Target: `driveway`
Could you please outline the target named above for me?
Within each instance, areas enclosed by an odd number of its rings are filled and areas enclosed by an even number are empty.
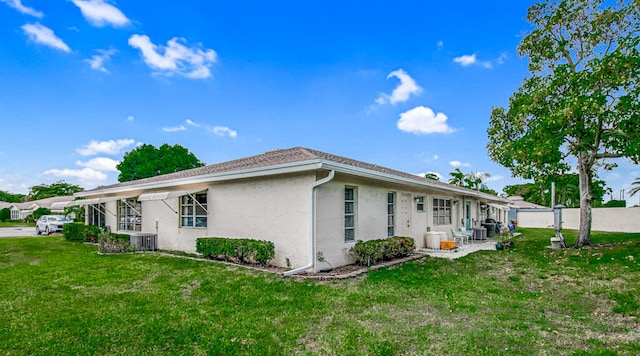
[[[22,237],[37,236],[35,232],[35,227],[7,227],[3,228],[0,228],[0,238],[7,237]]]

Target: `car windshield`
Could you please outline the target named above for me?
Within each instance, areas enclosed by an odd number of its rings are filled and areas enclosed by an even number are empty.
[[[68,218],[60,216],[51,216],[46,220],[50,221],[54,221],[67,222],[72,221],[68,219]]]

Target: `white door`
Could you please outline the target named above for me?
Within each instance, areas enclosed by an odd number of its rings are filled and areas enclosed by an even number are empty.
[[[398,214],[397,231],[396,235],[401,236],[412,236],[411,227],[411,194],[403,193],[400,196],[398,207]]]

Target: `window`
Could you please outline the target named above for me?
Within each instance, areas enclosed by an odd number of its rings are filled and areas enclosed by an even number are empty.
[[[395,236],[395,214],[396,206],[395,208],[396,197],[396,193],[392,192],[388,192],[387,197],[387,236]]]
[[[418,212],[423,212],[425,211],[424,206],[424,196],[418,196],[415,198],[416,202],[416,207]]]
[[[105,202],[100,204],[94,204],[88,206],[88,221],[89,225],[93,225],[96,226],[101,227],[105,226],[105,213],[106,209],[105,206]]]
[[[351,242],[355,241],[355,227],[356,205],[356,195],[355,188],[349,187],[345,187],[344,204],[345,202],[344,213],[345,219],[345,223],[344,242]]]
[[[201,193],[191,194],[185,195],[180,198],[180,210],[181,214],[180,219],[181,223],[181,227],[191,227],[202,228],[207,227],[207,195],[206,191]]]
[[[20,210],[14,209],[12,210],[11,211],[11,220],[20,220]]]
[[[433,198],[433,225],[451,225],[451,199],[441,199]]]
[[[129,198],[129,199],[118,200],[118,222],[119,220],[118,230],[125,231],[141,231],[142,214],[141,213],[141,203],[135,198]]]

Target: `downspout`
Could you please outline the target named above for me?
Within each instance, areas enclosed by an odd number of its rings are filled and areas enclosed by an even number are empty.
[[[330,170],[328,176],[322,179],[317,181],[311,186],[310,191],[310,199],[311,203],[310,218],[310,261],[308,265],[292,270],[284,272],[282,276],[289,276],[313,268],[315,264],[315,247],[316,243],[315,234],[315,224],[315,190],[317,187],[330,181],[334,178],[335,174],[335,170]]]

